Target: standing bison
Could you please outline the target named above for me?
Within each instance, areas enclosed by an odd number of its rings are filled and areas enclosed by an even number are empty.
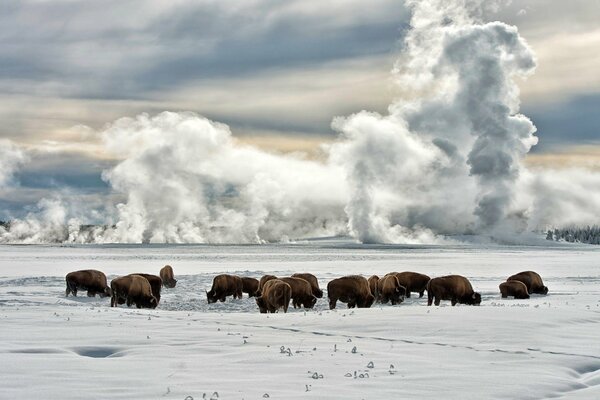
[[[481,304],[481,294],[474,292],[470,283],[467,278],[457,275],[450,275],[448,276],[440,277],[431,279],[427,284],[428,300],[428,306],[431,306],[433,302],[437,306],[439,306],[441,300],[450,300],[453,307],[458,303],[462,304],[477,305]]]
[[[512,296],[516,299],[529,299],[530,297],[527,288],[525,284],[519,281],[514,280],[512,281],[508,281],[500,284],[499,287],[501,294],[502,298],[507,298],[508,296]]]
[[[290,285],[283,281],[278,279],[273,279],[266,282],[260,296],[255,299],[261,313],[275,313],[278,309],[282,308],[284,313],[286,313],[288,308],[292,293]]]
[[[71,293],[75,296],[77,296],[77,290],[87,290],[87,296],[94,297],[97,293],[102,297],[106,297],[111,296],[111,291],[107,283],[107,278],[103,272],[96,270],[81,270],[79,271],[71,272],[66,275],[66,297]]]
[[[389,300],[394,305],[399,304],[403,302],[406,291],[405,287],[401,286],[398,279],[395,275],[386,275],[378,281],[377,287],[378,297],[379,302],[386,304]]]
[[[242,281],[242,289],[243,293],[247,293],[250,297],[256,296],[258,291],[259,286],[259,282],[257,279],[249,277],[241,277]]]
[[[398,279],[400,285],[406,288],[406,297],[409,298],[411,297],[411,292],[419,293],[419,298],[423,297],[425,291],[428,283],[430,279],[430,277],[426,275],[414,272],[407,271],[405,272],[393,272],[386,275],[395,275]]]
[[[301,278],[293,277],[278,278],[287,283],[291,288],[292,292],[291,297],[294,308],[298,308],[302,307],[307,308],[313,308],[317,300],[317,299],[313,294],[312,288],[309,282]]]
[[[120,304],[126,303],[128,307],[135,303],[137,308],[155,308],[159,304],[154,296],[153,296],[150,284],[147,279],[139,275],[129,275],[116,278],[111,281],[112,296],[111,299],[111,307],[115,307]]]
[[[158,276],[150,274],[142,273],[137,273],[129,275],[138,275],[143,277],[147,279],[151,287],[152,294],[156,298],[157,304],[157,306],[160,301],[161,297],[161,291],[163,283],[163,280]]]
[[[531,271],[526,271],[510,276],[506,281],[519,281],[525,284],[527,288],[528,293],[532,293],[545,295],[548,293],[548,289],[543,283],[541,276],[535,272]]]
[[[338,300],[348,304],[348,308],[352,308],[356,307],[361,308],[370,308],[375,299],[371,293],[367,279],[361,276],[355,275],[351,275],[332,280],[328,283],[327,287],[330,309],[335,309]]]
[[[234,299],[238,298],[242,299],[242,293],[243,285],[242,280],[239,276],[224,274],[222,274],[215,277],[210,291],[206,292],[207,298],[209,304],[219,301],[224,302],[227,296],[233,296]]]
[[[305,280],[308,281],[311,286],[313,295],[317,298],[322,298],[323,296],[323,292],[319,287],[318,281],[315,275],[308,273],[296,273],[291,276],[293,277],[300,278]]]
[[[174,277],[173,269],[170,265],[166,265],[160,270],[159,275],[162,280],[163,284],[166,288],[174,288],[176,285],[177,281]]]

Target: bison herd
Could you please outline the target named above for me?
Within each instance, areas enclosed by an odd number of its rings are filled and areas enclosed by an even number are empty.
[[[77,290],[86,290],[89,297],[92,297],[98,294],[102,297],[111,297],[111,308],[121,304],[127,304],[128,307],[133,304],[138,308],[156,308],[161,300],[161,287],[174,288],[177,282],[174,277],[172,266],[166,265],[159,271],[159,276],[145,273],[138,273],[117,277],[112,280],[109,287],[106,276],[103,272],[96,270],[84,270],[71,272],[66,275],[66,295],[67,297],[70,293],[77,297]]]
[[[467,278],[459,275],[453,275],[431,278],[424,274],[413,272],[391,272],[382,277],[374,275],[367,279],[359,275],[350,275],[331,280],[327,285],[327,293],[330,309],[335,309],[338,301],[347,304],[348,308],[370,308],[374,302],[396,305],[411,297],[411,293],[418,293],[421,299],[427,290],[427,305],[439,305],[442,300],[450,301],[453,307],[457,304],[477,305],[481,304],[481,295],[475,291]],[[223,302],[230,296],[241,299],[244,293],[256,298],[256,303],[261,313],[273,313],[281,309],[286,313],[291,300],[293,307],[311,309],[323,295],[315,275],[308,273],[297,273],[287,277],[277,277],[273,275],[265,275],[258,279],[227,274],[221,274],[214,277],[210,291],[206,292],[208,303]],[[172,267],[168,265],[160,270],[159,276],[145,273],[138,273],[117,277],[112,280],[109,287],[105,274],[96,270],[85,270],[72,272],[66,275],[66,297],[70,294],[77,295],[78,290],[86,290],[88,296],[111,297],[111,307],[123,304],[134,305],[138,308],[156,308],[160,301],[161,287],[174,288],[176,284]],[[528,299],[532,293],[545,295],[549,292],[538,273],[531,271],[525,271],[509,277],[499,287],[502,298],[513,297],[517,299]]]

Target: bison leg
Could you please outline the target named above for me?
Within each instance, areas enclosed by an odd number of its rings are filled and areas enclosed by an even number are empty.
[[[419,298],[422,298],[424,295],[424,291],[425,290],[419,292]]]
[[[432,305],[434,299],[434,295],[430,292],[428,292],[428,300],[427,305],[430,306]]]
[[[336,307],[337,299],[335,298],[329,298],[329,306],[330,310],[337,308]]]
[[[507,298],[508,297],[506,293],[502,293],[501,296],[503,298]]]
[[[68,285],[68,283],[66,288],[65,295],[67,298],[70,292],[70,289]]]
[[[411,297],[411,293],[408,289],[406,292],[406,298],[410,298]]]
[[[441,298],[440,298],[436,296],[434,296],[434,304],[437,306],[441,305],[440,304]]]
[[[451,301],[451,305],[454,306],[457,304],[457,300],[456,298],[452,298]]]

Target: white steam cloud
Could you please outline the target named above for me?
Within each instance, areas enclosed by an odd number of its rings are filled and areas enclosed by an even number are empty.
[[[0,140],[0,189],[8,186],[11,182],[13,175],[26,160],[26,156],[13,142],[3,139],[5,140]]]
[[[484,23],[476,20],[483,2],[459,0],[407,0],[413,14],[402,57],[394,68],[394,76],[404,95],[390,106],[387,116],[365,111],[343,118],[335,118],[332,125],[340,134],[339,140],[325,149],[329,156],[326,162],[273,154],[252,147],[236,144],[228,127],[191,113],[165,113],[119,119],[100,132],[106,151],[122,161],[102,175],[123,201],[105,210],[106,226],[80,228],[86,212],[60,198],[39,202],[39,211],[0,229],[0,242],[45,242],[258,243],[304,237],[349,234],[364,243],[431,243],[443,241],[446,235],[479,234],[506,237],[513,233],[545,228],[550,225],[599,223],[600,176],[587,170],[554,172],[526,170],[521,161],[537,140],[533,123],[519,112],[519,91],[515,80],[532,74],[536,64],[534,54],[515,28],[499,22]],[[13,150],[0,158],[0,185],[8,180],[20,159]]]

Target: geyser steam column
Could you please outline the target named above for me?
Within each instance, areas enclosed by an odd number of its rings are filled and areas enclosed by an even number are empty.
[[[505,218],[509,209],[515,184],[519,171],[521,158],[537,143],[537,137],[532,135],[537,129],[526,116],[517,113],[519,105],[518,98],[518,88],[513,80],[514,76],[526,76],[534,71],[535,65],[533,54],[520,37],[516,28],[499,22],[459,27],[448,32],[445,41],[444,51],[440,64],[441,68],[457,75],[458,88],[455,99],[456,104],[469,122],[470,132],[476,139],[468,156],[471,175],[477,177],[480,189],[478,203],[475,213],[479,218],[482,228],[492,228]]]
[[[519,113],[519,91],[514,78],[528,76],[535,68],[534,55],[515,28],[499,22],[479,23],[472,16],[481,12],[481,5],[476,2],[437,0],[406,1],[412,10],[411,27],[405,38],[405,48],[396,68],[397,78],[403,97],[389,106],[389,115],[361,112],[344,119],[334,119],[333,127],[341,132],[343,139],[332,148],[332,157],[344,166],[352,196],[346,208],[351,233],[364,242],[430,241],[431,234],[443,232],[490,232],[502,225],[511,212],[512,201],[522,158],[538,140],[533,134],[536,129],[529,119]]]

